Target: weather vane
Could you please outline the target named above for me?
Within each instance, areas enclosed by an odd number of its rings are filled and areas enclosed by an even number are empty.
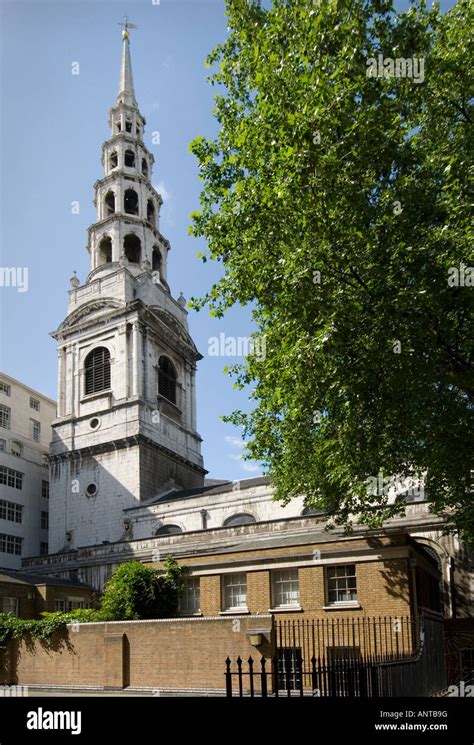
[[[134,29],[138,28],[138,26],[129,22],[128,16],[126,15],[125,15],[122,22],[117,23],[123,27],[123,34],[124,38],[128,38],[128,29]]]

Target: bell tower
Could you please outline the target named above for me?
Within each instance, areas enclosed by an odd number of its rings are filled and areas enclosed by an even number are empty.
[[[130,52],[129,28],[134,27],[125,19],[123,34],[119,92],[109,118],[111,136],[102,146],[103,177],[94,184],[97,221],[87,229],[91,271],[83,285],[74,273],[71,279],[67,317],[53,334],[58,346],[58,409],[50,451],[50,553],[133,537],[133,525],[124,524],[123,509],[136,505],[166,490],[194,488],[203,485],[205,473],[196,425],[195,386],[196,362],[202,358],[189,334],[184,298],[173,299],[167,280],[168,242],[160,232],[161,195],[151,185],[154,158],[143,142],[145,122],[135,98]]]

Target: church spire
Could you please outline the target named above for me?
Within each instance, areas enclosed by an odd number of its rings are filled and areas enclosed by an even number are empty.
[[[138,27],[130,23],[126,15],[122,23],[123,29],[122,35],[123,39],[122,44],[122,52],[120,76],[119,90],[117,102],[132,106],[137,106],[135,96],[132,70],[130,52],[130,45],[128,29]]]

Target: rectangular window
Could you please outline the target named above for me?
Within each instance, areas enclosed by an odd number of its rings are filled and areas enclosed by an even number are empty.
[[[299,607],[299,586],[298,569],[286,569],[282,570],[275,570],[271,572],[272,582],[272,608],[287,607]]]
[[[0,500],[0,519],[6,520],[18,523],[22,523],[23,506],[9,501],[4,500]]]
[[[180,600],[180,613],[185,614],[189,614],[198,613],[200,610],[200,577],[189,577],[184,579],[184,585],[182,594]]]
[[[63,599],[56,599],[55,602],[55,611],[58,612],[62,612],[64,613],[66,609],[66,601]]]
[[[34,441],[38,442],[40,441],[41,427],[40,422],[32,419],[30,420],[31,426],[31,437]]]
[[[43,556],[48,554],[48,543],[46,542],[40,542],[40,555]]]
[[[225,575],[222,580],[223,598],[223,609],[232,611],[243,610],[247,610],[247,576],[244,572],[240,574],[235,574]]]
[[[40,523],[41,529],[47,530],[49,527],[49,513],[46,511],[41,511],[41,518]]]
[[[43,498],[48,499],[49,499],[49,482],[43,480],[42,483],[42,489],[41,494]]]
[[[0,427],[4,428],[9,430],[11,426],[11,409],[3,404],[0,404]]]
[[[23,479],[24,473],[8,468],[4,466],[0,466],[0,484],[6,485],[21,490],[23,486]]]
[[[0,599],[0,607],[2,613],[11,613],[18,617],[19,613],[19,599],[16,597],[4,597]]]
[[[356,571],[354,563],[349,565],[339,565],[331,567],[327,567],[326,571],[327,591],[327,600],[328,604],[353,603],[357,602]]]
[[[2,452],[6,451],[6,440],[4,439],[0,439],[0,452]]]
[[[282,648],[278,649],[277,666],[278,664],[278,690],[299,690],[301,686],[302,666],[302,655],[301,648]]]
[[[67,603],[67,606],[68,612],[78,609],[83,609],[87,607],[89,607],[89,603],[86,603],[82,600],[77,600],[79,599],[73,600],[69,599]]]
[[[6,396],[10,397],[11,395],[11,386],[3,381],[0,381],[0,392],[4,393]]]
[[[35,397],[30,397],[30,408],[34,409],[36,411],[40,411],[40,401],[34,398]]]
[[[22,545],[23,539],[19,537],[6,534],[0,533],[0,553],[4,553],[18,555],[20,556],[22,552]]]

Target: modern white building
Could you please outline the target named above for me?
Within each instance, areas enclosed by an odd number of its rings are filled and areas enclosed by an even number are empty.
[[[22,557],[48,555],[49,499],[48,451],[51,438],[51,425],[56,413],[56,403],[52,400],[0,371],[0,568],[20,569]]]

